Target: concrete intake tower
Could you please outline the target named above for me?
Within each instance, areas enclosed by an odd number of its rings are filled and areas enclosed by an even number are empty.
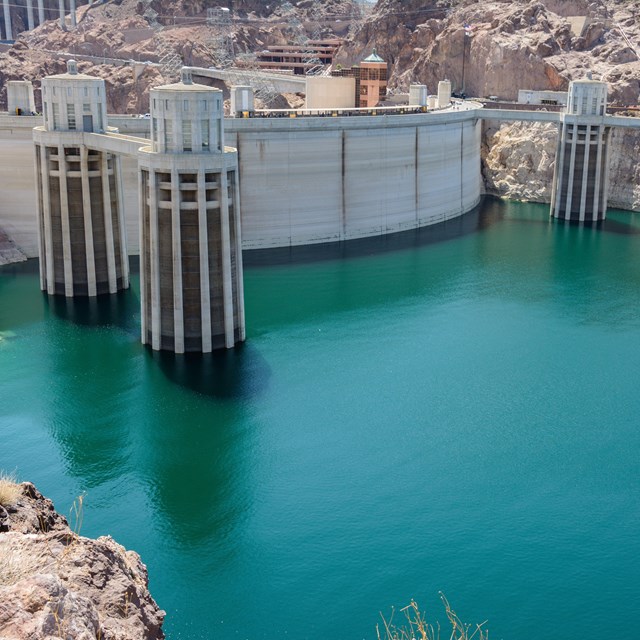
[[[103,80],[77,73],[76,62],[69,60],[67,73],[42,79],[42,95],[45,125],[34,129],[35,156],[38,200],[38,222],[41,290],[70,297],[114,293],[129,286],[129,270],[122,207],[122,187],[119,157],[97,148],[94,137],[85,134],[104,133],[106,122],[105,84]]]
[[[607,100],[607,83],[588,79],[570,82],[567,110],[561,116],[551,201],[551,217],[572,221],[587,222],[597,222],[605,219],[608,195],[609,140],[612,128],[604,125]]]
[[[154,350],[167,350],[177,352],[209,352],[217,348],[230,348],[245,338],[244,304],[237,151],[224,146],[222,91],[192,83],[189,71],[183,70],[182,82],[151,89],[151,145],[139,150],[139,170],[141,249],[141,321],[142,343],[151,345]]]

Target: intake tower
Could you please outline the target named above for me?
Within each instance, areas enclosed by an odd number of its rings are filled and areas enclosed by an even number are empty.
[[[556,218],[573,221],[588,222],[605,220],[608,194],[609,143],[611,128],[604,125],[607,100],[607,83],[588,79],[570,82],[567,110],[561,116],[560,133],[557,147],[551,205],[551,215]]]
[[[104,133],[106,121],[106,102],[104,80],[78,73],[75,61],[69,61],[67,73],[42,79],[44,126],[35,128],[34,133],[38,203],[38,219],[41,290],[70,297],[114,293],[129,286],[129,270],[122,207],[122,187],[119,157],[98,148],[94,137],[85,134]]]
[[[244,306],[237,151],[224,146],[222,91],[193,83],[189,71],[183,70],[182,82],[151,89],[151,145],[141,149],[139,155],[139,175],[141,226],[141,321],[142,343],[151,345],[154,350],[167,350],[177,352],[209,352],[217,348],[230,348],[245,338]]]

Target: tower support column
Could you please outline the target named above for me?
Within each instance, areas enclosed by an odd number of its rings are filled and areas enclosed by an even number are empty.
[[[66,30],[65,15],[65,5],[64,0],[58,0],[59,16],[59,20],[60,26],[63,31]]]
[[[231,246],[229,222],[229,212],[228,181],[226,171],[223,170],[220,177],[220,219],[221,241],[222,273],[225,347],[230,348],[234,346],[234,313],[231,256]]]
[[[95,256],[93,230],[92,212],[90,195],[88,150],[84,146],[80,148],[80,155],[81,159],[80,164],[81,172],[83,217],[85,237],[85,245],[87,276],[87,288],[89,297],[97,295]]]
[[[64,288],[66,297],[73,297],[73,286],[74,282],[72,257],[71,248],[71,237],[69,213],[69,202],[67,186],[67,169],[64,145],[58,145],[58,164],[60,207],[61,224],[62,234],[62,250],[64,270]]]
[[[5,27],[5,39],[9,40],[13,40],[12,26],[11,21],[11,13],[9,0],[3,0],[3,7]]]
[[[206,178],[204,168],[200,167],[198,171],[197,181],[198,189],[198,223],[199,243],[200,289],[201,320],[202,332],[202,350],[204,354],[212,351],[211,308],[210,269],[208,243],[206,192]]]
[[[173,196],[171,206],[172,251],[173,297],[173,319],[174,349],[175,353],[184,353],[185,349],[184,320],[183,295],[182,260],[180,192],[180,177],[176,168],[171,171],[171,191]]]
[[[33,0],[27,0],[27,14],[28,26],[28,30],[33,30],[35,25],[34,21],[34,17]]]

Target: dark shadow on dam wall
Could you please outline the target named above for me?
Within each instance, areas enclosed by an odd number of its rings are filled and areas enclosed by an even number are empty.
[[[480,211],[485,207],[484,197],[476,207],[467,213],[443,222],[407,231],[379,235],[336,242],[267,249],[254,249],[242,252],[244,265],[251,267],[295,263],[308,263],[328,260],[347,259],[425,246],[454,239],[477,231],[497,221],[496,213]]]

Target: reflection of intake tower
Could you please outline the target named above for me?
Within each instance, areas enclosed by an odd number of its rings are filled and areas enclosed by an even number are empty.
[[[237,151],[224,147],[222,91],[192,83],[189,74],[184,70],[182,82],[151,90],[152,144],[140,150],[141,234],[141,266],[142,342],[156,350],[209,352],[213,349],[232,346],[245,338]]]
[[[607,97],[607,83],[589,80],[570,82],[568,106],[565,113],[560,116],[562,121],[558,143],[552,195],[551,216],[567,220],[590,222],[604,220],[606,215],[608,184],[608,155],[610,128],[603,125],[602,120],[605,114]]]
[[[106,118],[105,85],[103,80],[77,73],[76,63],[69,60],[67,73],[42,79],[44,126],[34,130],[37,181],[38,187],[39,245],[41,289],[51,294],[63,294],[69,297],[113,293],[130,285],[123,218],[119,159],[107,152],[97,150],[88,134],[104,133]]]

